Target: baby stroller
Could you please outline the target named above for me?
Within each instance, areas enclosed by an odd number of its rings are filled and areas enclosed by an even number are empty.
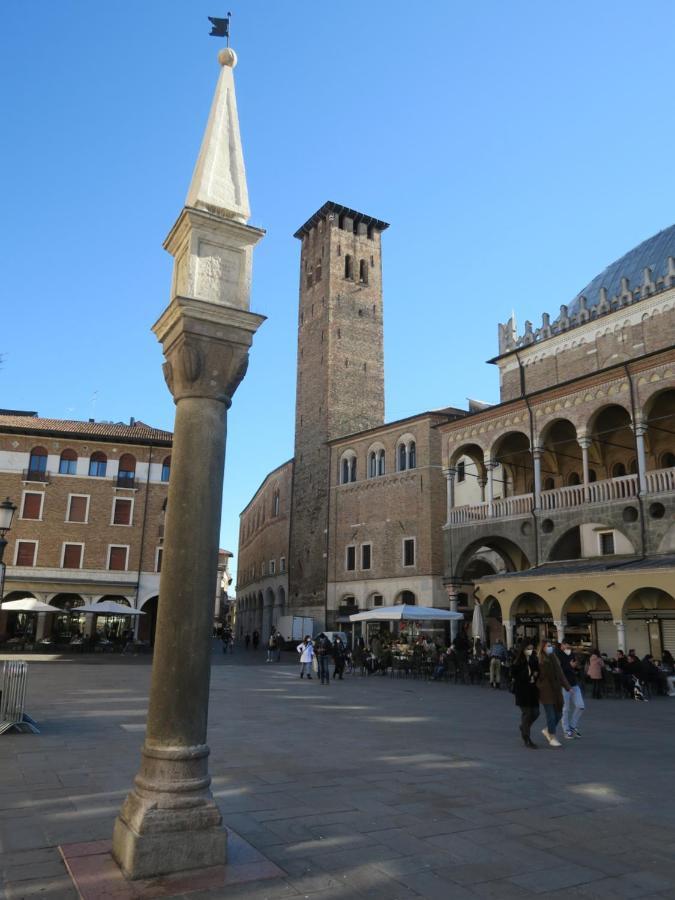
[[[645,694],[644,686],[637,676],[633,675],[631,678],[632,685],[629,681],[629,688],[632,694],[632,698],[636,701],[649,702],[646,697]]]

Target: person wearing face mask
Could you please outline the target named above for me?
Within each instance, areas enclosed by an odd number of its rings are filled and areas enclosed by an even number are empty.
[[[578,664],[569,642],[563,641],[556,653],[564,675],[570,686],[568,691],[562,690],[563,701],[562,720],[563,730],[566,738],[570,740],[581,737],[578,727],[579,721],[585,708],[585,704],[578,678]]]
[[[570,686],[562,670],[556,655],[554,646],[548,639],[541,642],[539,654],[539,676],[538,680],[539,698],[544,708],[548,726],[541,731],[551,747],[561,747],[560,743],[556,737],[556,730],[562,716],[563,702],[563,690],[569,690]]]
[[[514,684],[515,703],[521,710],[521,717],[520,730],[525,746],[531,749],[536,749],[537,745],[531,740],[530,731],[533,724],[539,716],[540,712],[539,703],[539,694],[537,683],[539,672],[538,660],[532,643],[525,642],[520,646],[510,669]]]

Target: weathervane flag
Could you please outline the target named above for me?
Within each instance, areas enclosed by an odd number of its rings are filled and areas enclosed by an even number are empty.
[[[212,28],[210,32],[210,36],[223,37],[227,38],[229,43],[229,29],[231,13],[229,11],[226,18],[208,17],[209,20],[212,24]]]

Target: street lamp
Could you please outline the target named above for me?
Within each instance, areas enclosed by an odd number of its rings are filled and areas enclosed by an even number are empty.
[[[11,529],[13,518],[17,508],[11,501],[8,496],[0,505],[0,605],[4,596],[4,590],[5,572],[6,566],[3,559],[7,541],[5,537],[6,532]]]

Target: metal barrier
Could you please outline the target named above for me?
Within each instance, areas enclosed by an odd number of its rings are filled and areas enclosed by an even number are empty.
[[[0,734],[15,728],[18,731],[39,734],[39,730],[33,719],[24,712],[25,697],[27,685],[28,667],[26,661],[15,660],[3,662],[2,674],[0,682]]]

